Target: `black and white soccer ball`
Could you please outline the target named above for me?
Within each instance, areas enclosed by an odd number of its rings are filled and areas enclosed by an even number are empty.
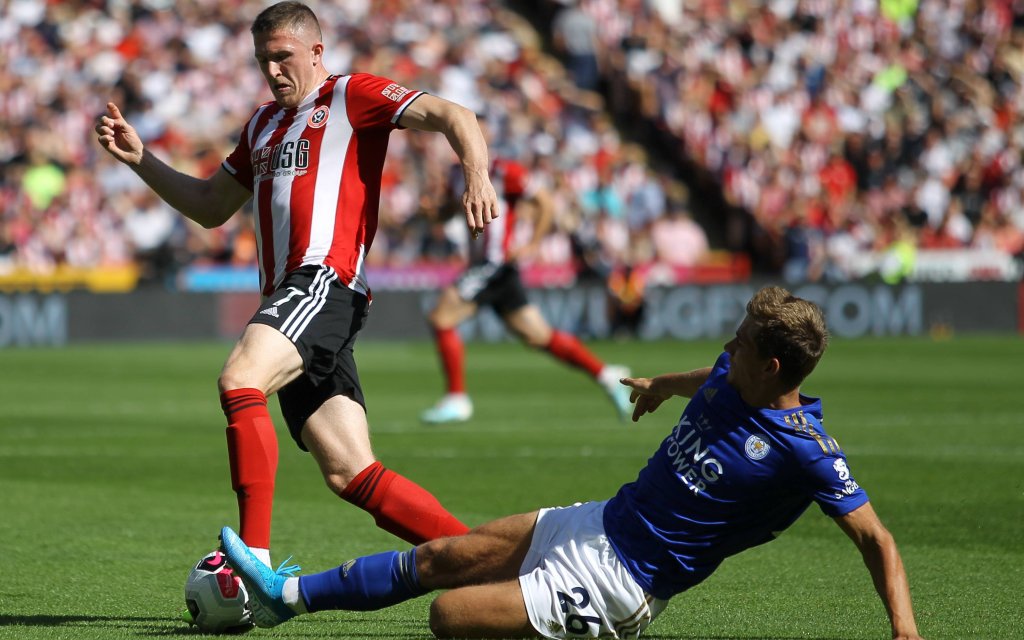
[[[246,589],[238,576],[234,575],[231,569],[226,563],[226,557],[219,551],[213,551],[202,558],[189,573],[184,588],[185,603],[188,610],[189,622],[205,633],[220,634],[230,633],[234,634],[243,633],[253,628]]]

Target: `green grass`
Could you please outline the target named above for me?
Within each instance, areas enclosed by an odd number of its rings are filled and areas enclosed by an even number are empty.
[[[0,351],[0,639],[90,639],[194,636],[181,620],[183,581],[191,563],[215,546],[219,527],[236,521],[215,381],[228,344],[167,344]],[[836,341],[804,391],[825,397],[826,426],[846,449],[855,476],[898,541],[909,573],[921,633],[928,638],[1022,638],[1024,573],[1024,340],[1007,338]],[[357,348],[376,452],[386,464],[423,484],[470,525],[501,515],[611,495],[622,482],[630,481],[675,421],[681,402],[628,427],[615,421],[611,406],[587,378],[513,344],[468,346],[468,375],[478,412],[472,423],[425,429],[415,418],[441,391],[432,345],[363,343]],[[726,561],[706,583],[678,597],[647,632],[653,638],[823,638],[841,640],[889,637],[884,613],[854,546],[814,507],[779,540]],[[278,419],[282,446],[274,529],[276,558],[292,552],[307,570],[324,570],[356,555],[406,546],[376,529],[369,516],[331,496],[308,456],[295,449]],[[250,638],[425,638],[428,597],[377,613],[333,613],[311,616]],[[608,343],[591,345],[601,355],[644,375],[708,365],[720,350],[720,343]]]

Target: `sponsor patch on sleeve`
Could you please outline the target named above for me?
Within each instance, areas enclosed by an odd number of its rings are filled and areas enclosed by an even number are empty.
[[[384,88],[381,93],[385,97],[395,102],[399,102],[410,93],[410,89],[404,87],[396,83],[391,83]]]

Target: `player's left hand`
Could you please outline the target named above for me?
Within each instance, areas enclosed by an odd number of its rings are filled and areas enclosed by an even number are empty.
[[[495,219],[499,217],[498,208],[498,200],[496,192],[488,177],[485,175],[473,177],[467,176],[467,187],[462,199],[468,228],[475,239],[484,231],[485,226]]]

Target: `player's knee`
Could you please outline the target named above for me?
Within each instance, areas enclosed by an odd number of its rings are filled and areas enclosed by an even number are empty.
[[[328,472],[323,474],[324,481],[327,486],[332,492],[340,497],[345,498],[347,494],[345,492],[353,478],[353,476],[339,473],[332,473]]]
[[[247,388],[242,376],[238,375],[234,369],[226,368],[221,373],[217,381],[219,393],[222,393],[236,389]]]
[[[444,593],[431,603],[429,615],[429,626],[432,634],[437,638],[452,638],[459,637],[457,621],[453,611],[447,604],[447,600]]]
[[[418,570],[421,580],[426,579],[433,585],[440,576],[444,574],[447,569],[445,559],[448,555],[449,541],[445,538],[437,538],[418,545],[416,551],[416,559]]]
[[[266,394],[267,392],[266,385],[251,376],[247,375],[242,371],[235,369],[231,369],[223,371],[218,379],[218,388],[221,393],[232,390],[241,389],[257,389]]]
[[[552,331],[544,331],[534,327],[514,327],[513,325],[512,330],[523,343],[532,349],[541,350],[547,349],[551,342],[552,336]]]
[[[446,330],[455,328],[464,318],[464,314],[465,310],[460,308],[462,304],[462,300],[457,292],[453,289],[445,289],[439,297],[436,304],[433,308],[427,315],[427,319],[432,328],[436,330]]]
[[[455,320],[451,311],[444,305],[439,305],[427,315],[428,322],[434,330],[447,330],[455,328],[458,324]]]
[[[437,330],[441,330],[445,328],[443,325],[442,318],[441,314],[436,309],[428,313],[427,318],[428,323],[432,329]]]
[[[218,388],[221,393],[232,390],[247,388],[257,389],[268,395],[270,385],[265,375],[260,375],[260,371],[249,364],[240,362],[226,365],[218,378]]]
[[[521,338],[527,346],[533,349],[542,350],[546,349],[550,341],[550,337],[535,333],[521,333]]]

